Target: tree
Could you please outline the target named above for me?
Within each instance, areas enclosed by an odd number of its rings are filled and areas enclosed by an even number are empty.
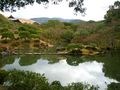
[[[42,4],[40,3],[46,4],[52,2],[53,4],[57,4],[63,1],[64,0],[0,0],[0,10],[3,11],[9,11],[13,12],[16,11],[16,8],[20,9],[21,7],[25,7],[27,5],[33,5],[35,3]],[[77,12],[84,13],[85,9],[86,8],[81,7],[83,6],[83,1],[85,0],[65,0],[69,2],[69,7],[74,7],[74,10]]]
[[[106,23],[111,25],[112,27],[111,28],[116,31],[119,31],[120,29],[120,22],[119,24],[120,20],[120,1],[116,1],[114,4],[114,5],[109,6],[109,10],[108,10],[106,15],[105,16],[105,21]],[[115,48],[116,44],[116,41],[114,35],[115,37],[115,33],[112,33],[112,35],[110,43],[112,48]]]
[[[105,19],[107,23],[110,22],[115,22],[120,20],[120,1],[116,1],[114,4],[114,5],[109,6],[109,11],[108,9],[107,13],[104,18],[105,18]]]
[[[108,23],[112,24],[113,27],[114,25],[113,29],[118,31],[119,29],[120,31],[120,22],[119,24],[120,20],[120,1],[116,1],[114,4],[114,5],[109,6],[109,11],[108,9],[106,16],[105,14],[105,19],[106,23]]]
[[[31,72],[25,71],[19,71],[16,70],[12,71],[8,71],[8,74],[6,78],[5,86],[7,86],[7,82],[11,83],[10,84],[8,87],[8,90],[50,90],[48,81],[47,80],[43,75]],[[4,73],[3,74],[4,76]],[[6,73],[5,74],[6,76]]]

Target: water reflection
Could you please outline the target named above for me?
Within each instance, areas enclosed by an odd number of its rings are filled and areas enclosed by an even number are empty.
[[[99,63],[95,61],[89,62],[87,62],[81,63],[76,66],[71,66],[68,64],[67,63],[65,59],[53,64],[49,64],[49,61],[48,60],[38,59],[36,63],[32,64],[33,65],[22,66],[19,64],[20,60],[20,58],[17,58],[14,62],[13,64],[7,64],[1,69],[9,70],[14,69],[23,70],[27,70],[43,74],[43,72],[48,79],[50,83],[51,82],[56,80],[60,81],[62,85],[66,85],[73,82],[82,82],[90,84],[97,86],[97,84],[100,88],[100,90],[105,90],[107,87],[107,85],[113,82],[117,83],[117,81],[113,79],[111,79],[107,77],[105,77],[105,75],[103,71],[102,72],[103,67],[103,63]]]

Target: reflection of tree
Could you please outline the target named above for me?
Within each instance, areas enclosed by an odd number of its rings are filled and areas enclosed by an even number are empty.
[[[110,83],[112,84],[108,85],[108,90],[119,90],[120,88],[120,83]]]
[[[15,70],[11,71],[0,71],[0,77],[1,81],[0,79],[1,87],[4,82],[5,84],[3,85],[7,88],[1,90],[98,90],[97,87],[92,86],[88,84],[76,83],[72,83],[67,86],[62,86],[60,82],[58,81],[53,81],[50,85],[47,78],[40,74],[32,72],[26,71],[20,71]],[[11,85],[7,86],[7,84],[8,80],[11,84],[12,83]]]
[[[67,60],[66,60],[69,65],[71,65],[75,66],[80,65],[78,64],[83,62],[83,58],[79,56],[67,56]]]
[[[103,55],[99,55],[93,56],[88,57],[88,59],[93,60],[97,60],[99,62],[103,62],[104,64],[104,68],[103,69],[105,73],[105,76],[115,79],[119,81],[120,81],[120,50],[114,50],[112,51],[107,53]],[[110,90],[116,90],[118,89],[107,89]],[[112,87],[114,87],[113,84]],[[111,86],[109,87],[111,88]]]
[[[62,57],[63,59],[63,56],[57,55],[44,55],[43,54],[42,59],[48,60],[49,62],[49,64],[53,64],[59,62],[59,59],[60,61]]]
[[[2,67],[7,64],[12,64],[14,62],[15,58],[15,56],[13,55],[9,55],[11,56],[3,56],[5,57],[0,56],[0,67]]]
[[[38,59],[40,59],[40,56],[38,55],[24,55],[19,57],[21,58],[19,64],[22,66],[30,65],[37,62]]]
[[[105,60],[106,59],[104,68],[105,72],[105,75],[116,79],[120,81],[120,50],[116,50],[118,51],[114,51],[110,52],[107,56],[106,54]]]
[[[67,90],[98,90],[98,89],[97,85],[95,88],[93,85],[86,84],[83,84],[78,82],[79,83],[72,83],[67,86]]]
[[[63,88],[60,82],[61,81],[53,81],[50,86],[51,88],[51,90],[64,90],[64,86]]]

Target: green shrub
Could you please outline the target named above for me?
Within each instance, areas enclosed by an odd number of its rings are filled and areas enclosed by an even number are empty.
[[[9,43],[9,40],[1,40],[1,43],[5,44]]]
[[[120,83],[110,83],[112,84],[108,85],[108,90],[119,90],[120,88]]]
[[[26,31],[28,29],[26,27],[22,26],[17,29],[20,31]]]
[[[69,30],[67,30],[64,32],[63,33],[61,36],[61,38],[65,41],[69,43],[73,38],[74,37],[73,33],[74,35],[73,31]]]
[[[6,82],[3,84],[6,86],[8,86],[8,90],[49,90],[49,85],[47,79],[42,75],[36,73],[25,71],[19,71],[13,70],[15,71],[9,71],[9,73],[6,79]],[[6,84],[9,82],[9,85]]]
[[[9,73],[3,70],[0,70],[0,84],[3,84],[8,74]]]
[[[69,50],[77,48],[81,48],[79,49],[83,48],[83,45],[79,44],[70,44],[66,47],[68,51]]]
[[[53,81],[50,86],[51,90],[64,90],[64,89],[60,82],[58,81]]]
[[[120,25],[115,25],[114,28],[115,31],[120,31]]]
[[[1,30],[0,28],[0,33],[7,32],[10,30],[7,28],[2,28]]]
[[[27,31],[20,31],[19,33],[19,37],[22,39],[26,39],[24,40],[30,39],[30,33]]]
[[[31,34],[31,38],[38,39],[40,38],[40,36],[36,34]]]
[[[68,84],[67,90],[98,90],[98,87],[95,87],[87,84],[83,85],[82,83],[73,83],[69,85]]]
[[[47,79],[44,77],[45,76],[40,74],[27,71],[19,71],[15,70],[9,71],[5,72],[7,71],[2,71],[1,69],[0,74],[0,84],[3,84],[4,82],[4,86],[8,87],[8,90],[97,90],[97,88],[92,86],[88,84],[76,83],[69,84],[68,86],[62,86],[60,82],[58,81],[54,81],[50,84],[49,84]]]
[[[6,38],[14,39],[14,33],[9,31],[1,33],[2,37],[3,38],[8,39]]]
[[[92,30],[80,30],[79,32],[81,36],[87,36],[91,34],[92,32]]]

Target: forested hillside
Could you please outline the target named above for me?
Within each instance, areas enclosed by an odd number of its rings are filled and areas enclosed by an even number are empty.
[[[0,17],[0,24],[1,44],[2,46],[6,46],[7,48],[18,49],[40,49],[38,50],[47,49],[48,51],[49,47],[53,48],[52,52],[53,51],[56,51],[54,50],[60,47],[65,49],[76,48],[80,48],[85,46],[86,45],[90,46],[91,47],[97,47],[105,49],[118,48],[120,47],[120,36],[119,25],[116,20],[116,23],[113,23],[113,19],[111,22],[108,22],[107,20],[95,22],[96,21],[92,21],[77,23],[78,24],[66,22],[61,22],[57,20],[50,20],[46,23],[40,24],[36,23],[32,24],[23,24],[19,22],[16,22],[9,20],[3,16],[1,14]]]

